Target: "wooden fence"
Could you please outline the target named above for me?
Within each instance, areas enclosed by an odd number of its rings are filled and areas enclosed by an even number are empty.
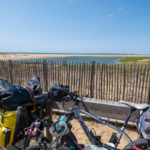
[[[102,64],[93,62],[87,63],[82,63],[74,62],[70,63],[64,62],[41,61],[29,62],[16,62],[9,60],[11,61],[0,61],[0,78],[8,80],[15,84],[25,85],[34,75],[40,77],[43,90],[47,91],[54,80],[62,84],[66,84],[70,86],[70,91],[79,90],[81,96],[104,100],[109,100],[117,102],[120,100],[125,100],[138,103],[149,103],[150,93],[150,65],[120,64]]]

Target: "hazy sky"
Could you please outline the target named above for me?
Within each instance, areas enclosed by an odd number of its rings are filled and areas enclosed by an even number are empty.
[[[150,54],[150,0],[0,0],[0,52],[33,52],[66,53],[127,53]]]

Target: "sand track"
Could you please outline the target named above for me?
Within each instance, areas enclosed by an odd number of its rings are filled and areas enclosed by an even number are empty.
[[[93,55],[83,54],[79,55],[75,54],[0,54],[0,60],[16,60],[27,59],[42,58],[58,57],[62,57],[75,56],[90,56],[95,57],[93,56],[98,57],[128,57],[135,56],[133,57],[140,56],[148,56],[146,55],[105,55],[97,54]]]

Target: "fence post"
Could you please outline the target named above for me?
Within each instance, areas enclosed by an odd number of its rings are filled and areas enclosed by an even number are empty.
[[[48,100],[47,104],[46,105],[46,113],[49,117],[49,118],[52,122],[52,110],[53,104],[52,100]],[[46,136],[49,140],[51,142],[53,138],[52,137],[49,131],[49,127],[46,127]]]
[[[47,61],[45,60],[43,60],[43,72],[44,86],[46,93],[48,90],[48,68]],[[46,112],[49,117],[50,120],[52,120],[52,105],[53,105],[51,100],[49,100],[46,105]],[[52,141],[52,137],[49,132],[49,127],[46,127],[46,137],[51,141]]]
[[[43,60],[43,72],[44,86],[45,90],[48,91],[48,70],[47,61],[45,60]]]
[[[126,82],[126,65],[124,63],[124,74],[123,79],[124,77],[123,82],[123,100],[125,100],[125,94]]]
[[[9,78],[11,83],[13,83],[13,77],[12,73],[13,67],[12,60],[8,60],[9,70]]]
[[[95,79],[94,81],[95,73],[95,61],[92,61],[92,65],[91,74],[91,78],[90,91],[90,97],[93,98],[94,98],[94,83]]]
[[[148,104],[150,104],[150,82],[149,80],[149,85],[148,98]]]

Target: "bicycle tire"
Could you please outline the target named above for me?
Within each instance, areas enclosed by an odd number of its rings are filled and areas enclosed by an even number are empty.
[[[29,145],[34,144],[39,140],[38,139],[37,137],[31,137],[29,136],[25,138],[24,141],[24,145],[23,149],[25,150]],[[33,142],[34,140],[34,143]]]
[[[34,144],[28,147],[26,150],[51,150],[53,149],[49,149],[45,147],[40,145],[37,143],[35,144]],[[69,150],[69,148],[64,145],[62,145],[57,148],[55,149],[58,150]]]
[[[143,138],[139,138],[141,139],[138,139],[134,141],[133,140],[133,144],[139,148],[141,148],[142,150],[146,149],[144,150],[148,149],[147,150],[149,149],[150,150],[150,144],[147,143],[149,142],[145,139]],[[131,144],[126,145],[123,149],[124,150],[133,150],[133,148]]]
[[[30,146],[25,149],[27,150],[49,150],[43,146],[40,146],[37,142],[36,144],[30,145]]]
[[[26,150],[27,147],[32,144],[32,145],[38,142],[36,141],[38,140],[31,138],[27,141],[27,144],[24,139],[23,139],[19,141],[13,145],[9,146],[7,146],[3,148],[0,147],[0,150],[17,150],[19,148],[22,150]],[[35,141],[33,144],[33,139]],[[17,148],[16,149],[16,147],[17,147]]]
[[[66,145],[62,145],[58,147],[57,150],[69,150],[71,149],[65,146]]]

